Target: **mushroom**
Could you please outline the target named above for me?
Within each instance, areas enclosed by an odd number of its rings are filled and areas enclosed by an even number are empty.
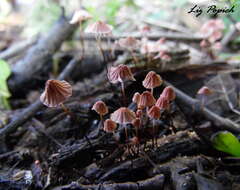
[[[129,109],[125,107],[122,107],[120,108],[113,113],[111,115],[111,120],[112,120],[117,123],[123,126],[125,130],[126,140],[128,137],[128,136],[126,124],[130,123],[134,122],[133,121],[136,117],[135,113]]]
[[[134,94],[132,99],[132,103],[133,102],[137,104],[138,104],[138,103],[140,99],[140,94],[141,93],[137,92],[135,93]]]
[[[123,97],[123,101],[125,105],[126,103],[126,98],[125,94],[124,81],[130,80],[135,81],[135,79],[129,67],[125,65],[121,64],[116,67],[110,67],[110,69],[108,71],[108,78],[110,82],[114,84],[120,82],[121,84],[121,88]]]
[[[155,128],[156,124],[156,120],[160,118],[161,117],[160,108],[157,106],[153,106],[149,109],[148,114],[149,118],[151,118],[153,123],[153,145],[153,147],[155,143],[154,142],[155,141],[156,141],[156,145],[157,145],[156,134],[155,135],[156,131]]]
[[[164,89],[161,96],[162,96],[166,97],[169,102],[173,101],[176,97],[175,91],[174,91],[172,87],[169,86],[165,88]]]
[[[146,76],[143,82],[142,83],[145,88],[150,89],[151,89],[151,93],[153,94],[153,89],[159,86],[163,83],[163,81],[160,75],[155,73],[154,71],[150,71]]]
[[[206,86],[204,86],[198,90],[197,94],[201,102],[201,106],[203,109],[203,105],[204,106],[206,102],[206,98],[212,94],[213,94],[213,91]]]
[[[131,55],[133,58],[135,65],[136,66],[139,62],[137,58],[134,53],[134,50],[140,47],[140,41],[133,37],[129,37],[125,38],[119,39],[118,44],[122,47],[127,49],[131,54]]]
[[[138,105],[138,109],[143,109],[147,107],[150,107],[156,103],[156,101],[152,94],[148,91],[145,91],[141,94],[140,99]]]
[[[115,129],[116,131],[117,124],[113,121],[110,119],[108,119],[104,121],[104,126],[103,130],[107,132],[108,133],[114,133]]]
[[[169,109],[169,104],[170,106],[169,101],[167,98],[167,97],[161,95],[158,99],[155,105],[160,108],[161,112],[162,110],[166,110]]]
[[[92,110],[96,111],[100,116],[101,123],[103,123],[103,116],[107,114],[108,112],[108,108],[104,102],[102,101],[98,101],[92,106]]]
[[[82,57],[84,56],[85,50],[84,46],[83,31],[82,26],[83,22],[88,20],[92,18],[92,14],[91,16],[90,13],[83,9],[80,9],[76,11],[73,16],[70,22],[70,24],[79,24],[80,32],[80,41],[82,48]]]
[[[88,26],[85,31],[86,33],[90,33],[95,34],[95,39],[96,37],[97,44],[102,55],[104,63],[106,64],[106,60],[107,61],[105,57],[103,49],[101,43],[101,36],[110,35],[112,34],[112,31],[113,27],[112,26],[107,24],[102,21],[98,21]]]
[[[67,82],[63,80],[62,81],[58,80],[56,80],[50,79],[52,80],[48,80],[45,85],[45,89],[41,95],[40,98],[40,100],[45,106],[50,107],[57,107],[60,105],[67,114],[72,116],[72,113],[64,106],[63,102],[67,100],[72,94],[72,89],[71,85]]]

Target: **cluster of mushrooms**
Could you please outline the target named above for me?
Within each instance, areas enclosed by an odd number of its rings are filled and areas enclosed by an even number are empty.
[[[123,107],[121,107],[112,113],[109,119],[104,120],[104,116],[108,114],[109,112],[107,105],[102,101],[98,101],[93,105],[92,110],[95,110],[99,114],[103,130],[108,133],[115,133],[119,126],[125,128],[126,143],[131,143],[137,146],[141,141],[139,135],[139,131],[150,122],[152,124],[153,136],[153,145],[157,146],[156,129],[156,121],[159,120],[164,112],[168,112],[171,104],[174,100],[176,96],[173,88],[169,86],[165,88],[157,100],[153,95],[154,88],[161,86],[163,82],[161,76],[153,71],[149,72],[142,83],[147,90],[141,93],[136,92],[132,97],[132,101],[136,106],[136,110],[134,111],[126,107],[127,103],[125,92],[125,81],[135,81],[135,79],[130,68],[126,65],[121,64],[108,68],[106,67],[109,81],[114,84],[119,83],[121,84],[121,88],[123,101]],[[61,106],[66,113],[72,117],[74,114],[65,107],[63,103],[72,95],[72,88],[69,82],[51,79],[46,82],[45,90],[40,97],[41,102],[48,107],[56,107]],[[141,52],[147,55],[147,60],[151,59],[150,53],[157,51],[160,53],[156,57],[168,61],[171,59],[164,48],[161,48],[165,41],[163,38],[154,43],[147,43],[148,41],[146,37],[142,39]],[[92,33],[96,34],[96,38],[98,46],[102,54],[104,61],[107,61],[104,55],[102,46],[101,45],[101,36],[111,34],[112,32],[112,26],[108,25],[101,21],[92,24],[87,27],[86,32]],[[137,64],[138,60],[133,50],[139,47],[139,41],[132,37],[129,37],[118,40],[117,44],[126,49],[131,53],[134,63]],[[75,13],[70,23],[73,24],[79,24],[81,29],[82,22],[93,17],[85,10],[81,9]],[[204,97],[212,93],[207,87],[204,87],[198,91],[198,94],[204,96]],[[130,135],[128,134],[127,125],[130,124],[136,131]],[[143,30],[143,36],[150,30],[147,26]]]
[[[143,128],[149,121],[152,123],[154,136],[153,139],[153,144],[157,145],[155,136],[156,128],[156,120],[160,119],[163,112],[169,110],[171,102],[175,99],[176,95],[172,87],[169,86],[165,88],[160,96],[157,100],[153,97],[153,89],[162,85],[163,81],[160,75],[155,73],[154,71],[150,71],[146,76],[143,82],[142,81],[143,85],[147,90],[142,93],[137,92],[133,95],[132,100],[133,103],[136,104],[136,108],[135,112],[126,107],[121,107],[115,111],[111,114],[110,119],[106,119],[103,123],[103,116],[108,114],[108,108],[106,104],[102,101],[98,101],[93,105],[92,109],[98,113],[103,124],[103,130],[108,133],[115,133],[119,125],[125,129],[126,142],[135,144],[141,143],[137,132]],[[124,82],[130,80],[134,81],[135,79],[129,67],[125,65],[119,65],[116,67],[112,67],[109,69],[108,76],[110,83],[121,83],[122,94],[124,99],[127,97],[125,97]],[[134,136],[130,138],[128,133],[127,126],[129,124],[135,128],[135,132]]]

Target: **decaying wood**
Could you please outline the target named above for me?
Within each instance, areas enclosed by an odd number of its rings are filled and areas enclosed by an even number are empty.
[[[13,45],[4,51],[3,50],[0,54],[0,59],[2,59],[6,60],[14,57],[23,52],[29,47],[33,45],[37,42],[38,37],[34,37],[29,39],[28,39],[21,42],[19,42]]]
[[[195,42],[198,43],[204,38],[196,36],[190,36],[185,34],[170,32],[172,33],[168,32],[170,33],[160,33],[147,35],[144,37],[146,37],[151,40],[157,40],[161,38],[164,38],[168,40],[179,41]],[[132,33],[134,34],[124,34],[116,36],[117,35],[104,37],[100,38],[103,40],[107,40],[109,39],[113,40],[117,40],[121,38],[125,38],[129,36],[131,36],[135,38],[140,39],[143,37],[141,34],[137,33]],[[83,37],[84,39],[89,40],[95,40],[95,36],[94,35],[90,35],[86,34]],[[78,37],[77,39],[79,39]]]
[[[90,190],[88,189],[95,190],[100,190],[98,189],[105,190],[120,190],[118,189],[125,190],[158,190],[163,188],[164,182],[164,176],[162,175],[157,175],[153,177],[146,180],[139,181],[135,182],[115,183],[104,184],[90,185],[85,185],[74,183],[73,183],[69,185],[53,188],[53,190],[65,190],[69,189],[74,190]]]
[[[71,25],[66,17],[63,14],[47,34],[39,38],[38,42],[28,50],[26,56],[21,60],[14,64],[12,68],[12,74],[8,82],[9,89],[13,92],[20,92],[25,88],[29,87],[29,85],[34,85],[33,79],[36,74],[38,75],[43,72],[44,65],[50,60],[52,56],[60,47],[63,42],[73,33],[76,28],[76,25]]]
[[[207,108],[205,106],[201,105],[200,101],[197,100],[191,97],[184,93],[183,92],[167,82],[165,82],[165,85],[172,86],[175,92],[176,92],[178,104],[181,106],[182,103],[192,110],[188,113],[191,114],[197,114],[202,115],[207,119],[211,121],[217,126],[221,129],[228,130],[234,133],[240,134],[240,126],[234,122],[229,119],[225,118],[222,117],[216,114]]]

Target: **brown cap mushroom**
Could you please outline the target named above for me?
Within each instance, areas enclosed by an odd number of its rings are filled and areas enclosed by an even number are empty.
[[[40,97],[40,101],[45,105],[49,107],[56,107],[63,103],[64,101],[72,95],[72,89],[71,85],[67,82],[66,81],[52,80],[48,80],[46,83],[44,92],[42,93]]]
[[[161,109],[162,110],[169,109],[169,100],[164,96],[160,96],[157,101],[155,105]]]
[[[156,102],[155,98],[153,96],[149,91],[146,91],[142,93],[140,97],[139,103],[138,104],[138,108],[140,109],[144,109],[145,107],[149,107],[155,104]]]
[[[136,103],[137,105],[140,99],[140,93],[138,92],[136,92],[133,97],[132,100],[132,102]]]
[[[108,35],[112,33],[113,26],[112,28],[112,26],[105,23],[101,21],[98,21],[90,25],[86,28],[86,33],[91,33],[99,35]]]
[[[102,101],[98,101],[93,105],[92,110],[95,110],[98,114],[102,116],[107,114],[108,112],[108,108],[104,102]]]
[[[117,126],[117,124],[113,121],[110,119],[108,119],[104,121],[104,129],[103,130],[107,132],[114,132]]]
[[[161,115],[160,112],[160,108],[156,106],[152,106],[149,110],[148,112],[148,116],[152,119],[159,119]]]
[[[172,87],[168,86],[169,87],[166,87],[163,91],[161,96],[163,96],[167,98],[169,102],[170,101],[173,101],[176,97],[175,91],[174,91]]]
[[[122,107],[120,108],[113,113],[111,115],[111,120],[115,121],[116,123],[123,124],[127,124],[132,122],[136,117],[135,113],[129,109],[125,107]]]
[[[121,64],[116,67],[111,67],[108,72],[108,78],[111,83],[124,82],[126,80],[130,80],[135,81],[135,79],[129,67],[125,65]]]
[[[156,74],[154,71],[150,71],[146,76],[143,82],[142,82],[144,87],[148,89],[152,89],[161,85],[163,82],[160,75]]]

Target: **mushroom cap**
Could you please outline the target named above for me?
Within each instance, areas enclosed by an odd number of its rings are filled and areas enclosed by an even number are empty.
[[[75,12],[70,22],[68,23],[72,24],[76,24],[81,22],[87,20],[91,19],[92,17],[87,11],[83,9],[80,9],[76,11]]]
[[[170,101],[173,101],[176,97],[175,91],[174,91],[172,87],[169,86],[165,88],[164,89],[161,96],[163,96],[167,98],[169,102]]]
[[[135,113],[129,109],[125,107],[122,107],[120,108],[113,113],[111,115],[111,120],[115,121],[116,123],[123,124],[127,124],[132,122],[136,117]]]
[[[139,47],[140,45],[140,41],[133,37],[129,37],[125,38],[119,39],[118,43],[121,47],[129,49],[135,49]]]
[[[127,80],[130,80],[135,81],[135,79],[129,67],[125,65],[121,64],[116,67],[110,67],[110,69],[108,71],[108,78],[110,82],[114,84],[118,82],[122,82],[121,83]]]
[[[98,101],[92,106],[92,110],[96,111],[99,115],[106,115],[108,112],[108,108],[104,102],[102,101]]]
[[[152,106],[149,110],[148,112],[148,116],[152,119],[159,119],[161,115],[160,112],[160,108],[157,106]]]
[[[207,95],[207,96],[212,94],[214,92],[206,86],[201,87],[198,91],[197,94]]]
[[[98,21],[88,26],[85,31],[87,33],[91,33],[101,35],[108,35],[112,33],[113,27],[113,26],[107,24],[101,21]]]
[[[164,96],[161,95],[158,99],[155,105],[161,109],[162,110],[169,109],[170,103],[169,105],[169,100]]]
[[[133,102],[137,104],[138,104],[139,100],[140,100],[140,96],[141,96],[139,92],[135,92],[137,93],[134,93],[134,95],[132,99],[132,103]]]
[[[143,82],[142,83],[145,88],[150,89],[160,86],[163,82],[160,75],[156,74],[154,71],[150,71],[146,76]]]
[[[72,89],[71,85],[67,82],[63,80],[62,81],[56,80],[48,80],[45,85],[45,89],[43,93],[41,94],[40,99],[41,102],[48,107],[56,107],[60,105],[62,103],[68,98],[72,95]]]
[[[103,130],[107,132],[114,132],[117,126],[117,124],[113,121],[110,119],[108,119],[104,121],[104,129]]]
[[[138,104],[138,108],[140,109],[144,109],[145,107],[149,107],[155,104],[156,102],[155,98],[153,96],[149,91],[146,91],[142,93],[140,97],[139,103]]]

